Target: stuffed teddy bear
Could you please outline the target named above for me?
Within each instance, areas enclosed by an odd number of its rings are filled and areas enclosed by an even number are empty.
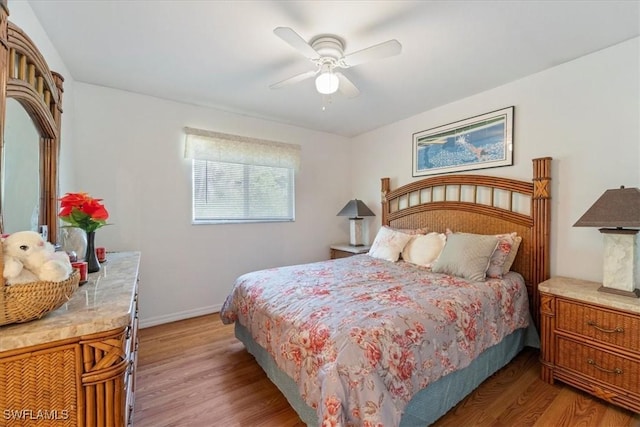
[[[40,281],[50,281],[55,282],[66,280],[73,271],[67,254],[63,252],[56,252],[52,244],[44,240],[36,231],[22,231],[11,234],[2,240],[4,255],[4,268],[3,275],[8,285]]]

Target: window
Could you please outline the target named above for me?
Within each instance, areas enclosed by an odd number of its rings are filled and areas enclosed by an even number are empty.
[[[294,174],[292,169],[266,166],[237,164],[193,159],[193,223],[201,223],[239,221],[290,221],[294,219]]]
[[[185,156],[192,159],[192,220],[194,224],[212,223],[290,221],[294,221],[294,202],[295,172],[298,168],[300,155],[300,146],[294,145],[186,128],[187,137],[186,141]]]

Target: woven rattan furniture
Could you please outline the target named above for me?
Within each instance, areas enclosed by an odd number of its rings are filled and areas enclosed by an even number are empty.
[[[551,383],[558,379],[612,403],[640,413],[640,299],[598,292],[599,283],[555,276],[539,285],[541,297],[541,344],[542,380]]]
[[[134,384],[137,350],[137,283],[140,254],[135,252],[111,254],[99,273],[90,274],[88,282],[76,291],[67,303],[38,320],[26,323],[0,326],[0,426],[12,427],[23,426],[50,426],[121,427],[132,423]]]
[[[413,182],[391,191],[389,178],[383,178],[381,183],[382,197],[382,224],[397,228],[408,229],[427,228],[432,231],[445,232],[447,228],[455,232],[464,232],[484,234],[496,234],[515,231],[523,239],[511,269],[522,274],[526,282],[533,319],[538,326],[539,301],[538,284],[549,278],[551,174],[551,157],[533,159],[533,179],[529,182],[501,177],[478,175],[441,175]]]

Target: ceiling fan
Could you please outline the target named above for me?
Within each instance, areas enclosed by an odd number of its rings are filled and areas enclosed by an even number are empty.
[[[402,48],[401,44],[394,39],[345,55],[344,50],[344,41],[335,35],[321,35],[314,38],[308,43],[297,33],[289,27],[276,27],[273,32],[279,37],[316,65],[316,69],[303,73],[294,76],[269,86],[272,89],[276,89],[305,80],[312,77],[317,76],[315,80],[316,89],[322,94],[332,94],[339,90],[344,95],[350,98],[358,96],[360,92],[356,86],[342,73],[335,69],[346,69],[366,62],[399,54]]]

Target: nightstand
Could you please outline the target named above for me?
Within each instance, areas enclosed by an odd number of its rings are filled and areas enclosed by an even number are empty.
[[[562,277],[556,277],[539,284],[541,325],[541,378],[548,383],[558,380],[640,414],[640,299],[598,292],[600,283]]]
[[[333,259],[349,257],[358,254],[367,253],[371,247],[369,245],[359,246],[352,246],[348,244],[338,244],[330,246],[330,259]]]

